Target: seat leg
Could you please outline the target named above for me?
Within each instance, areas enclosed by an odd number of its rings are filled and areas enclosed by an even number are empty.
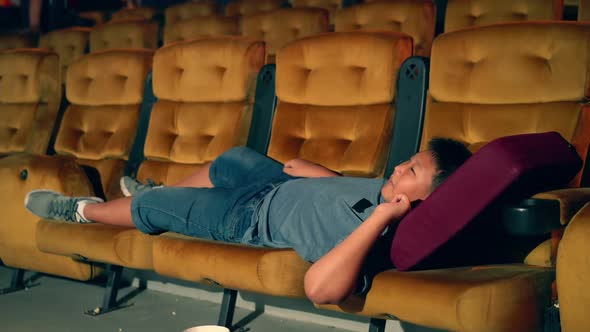
[[[235,308],[237,297],[237,290],[229,289],[224,289],[222,302],[218,321],[218,325],[227,327],[231,330]]]
[[[123,266],[113,265],[108,264],[106,268],[108,271],[108,277],[107,284],[105,290],[102,306],[91,309],[85,311],[85,314],[93,316],[101,315],[112,311],[130,306],[131,304],[122,305],[118,305],[117,301],[117,297],[120,287],[120,283],[123,270]]]
[[[10,287],[2,289],[0,289],[0,295],[11,293],[22,290],[26,288],[24,278],[25,269],[14,269],[12,275],[10,285]]]
[[[387,320],[383,319],[371,318],[369,324],[369,328],[368,332],[383,332],[385,331],[386,321]]]

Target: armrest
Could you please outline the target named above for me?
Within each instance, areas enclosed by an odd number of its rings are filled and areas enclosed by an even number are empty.
[[[572,218],[586,203],[590,201],[590,188],[571,188],[540,193],[534,196],[517,204],[505,207],[503,211],[503,220],[504,226],[507,232],[513,235],[528,236],[535,236],[549,233],[554,230],[560,229],[569,222]]]

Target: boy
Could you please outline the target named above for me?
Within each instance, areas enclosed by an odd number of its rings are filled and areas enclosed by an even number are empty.
[[[103,203],[101,199],[90,197],[69,197],[47,190],[30,191],[25,200],[26,209],[43,218],[81,222],[96,222],[137,228],[144,233],[153,234],[171,231],[201,238],[279,248],[292,248],[303,258],[314,263],[305,276],[306,295],[315,303],[339,303],[354,291],[361,268],[372,246],[386,231],[388,225],[401,219],[410,208],[410,202],[423,200],[472,154],[461,143],[448,139],[433,139],[429,144],[429,149],[415,155],[409,160],[397,166],[389,179],[375,179],[344,177],[322,166],[300,159],[288,161],[284,165],[246,148],[231,149],[192,175],[171,187],[151,188],[127,180],[121,182],[123,192],[134,196]]]

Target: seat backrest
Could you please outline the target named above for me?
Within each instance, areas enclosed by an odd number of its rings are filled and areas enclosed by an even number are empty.
[[[4,50],[20,48],[31,48],[36,46],[36,36],[32,34],[20,33],[14,33],[10,34],[0,34],[0,50]]]
[[[231,147],[245,145],[247,138],[252,115],[255,85],[258,72],[264,64],[265,54],[263,42],[237,36],[225,36],[200,39],[176,43],[160,48],[154,56],[153,81],[154,94],[159,99],[153,106],[144,148],[145,161],[140,166],[137,177],[143,180],[150,178],[158,182],[172,184],[187,176]]]
[[[444,31],[449,32],[472,26],[477,26],[490,24],[494,23],[516,21],[543,20],[561,20],[563,15],[563,0],[449,0],[447,4],[445,18],[445,26]]]
[[[67,99],[71,104],[65,111],[55,144],[57,154],[75,156],[80,164],[94,167],[99,173],[102,187],[107,197],[116,197],[118,181],[123,172],[124,165],[129,153],[135,136],[144,90],[146,78],[151,68],[153,51],[145,50],[107,50],[89,54],[72,63],[67,71],[66,88]]]
[[[590,55],[590,25],[573,22],[524,22],[485,26],[448,33],[437,37],[433,45],[430,74],[430,84],[421,143],[424,150],[431,137],[450,137],[465,143],[474,151],[486,143],[497,138],[510,135],[556,131],[575,146],[582,160],[587,160],[590,118],[590,108],[584,106],[589,94],[590,64],[587,60]],[[579,175],[573,184],[577,185],[580,179]]]
[[[135,8],[124,8],[116,12],[112,13],[110,21],[115,21],[131,19],[139,19],[150,20],[157,14],[157,10],[153,8],[147,7],[137,7]]]
[[[329,31],[328,13],[327,10],[319,8],[290,8],[288,9],[280,9],[268,12],[251,15],[243,16],[241,20],[241,31],[242,35],[264,40],[267,47],[267,56],[270,62],[274,62],[274,57],[278,49],[292,41],[307,36]]]
[[[557,271],[556,275],[557,285],[557,289],[559,297],[561,331],[566,332],[574,332],[590,330],[590,320],[587,309],[590,304],[590,296],[586,290],[590,281],[590,263],[588,257],[590,246],[589,237],[590,239],[590,204],[586,204],[576,215],[565,230],[562,240],[560,241],[557,259]]]
[[[164,13],[165,17],[165,23],[167,26],[174,23],[191,18],[196,17],[208,16],[215,15],[217,12],[216,2],[187,2],[172,6],[167,8]]]
[[[164,44],[168,44],[172,42],[188,40],[206,36],[239,35],[239,21],[238,17],[218,16],[202,16],[187,19],[171,24],[167,24],[164,31]]]
[[[85,11],[87,12],[82,12],[78,13],[79,16],[83,18],[93,20],[95,25],[102,24],[105,22],[106,18],[106,13],[101,11]]]
[[[268,151],[269,156],[282,162],[295,158],[302,158],[310,160],[347,175],[373,177],[383,175],[392,130],[395,111],[394,101],[399,69],[404,61],[412,55],[412,39],[407,35],[394,32],[370,32],[357,31],[328,33],[300,39],[279,50],[277,57],[277,75],[276,88],[278,100]]]
[[[432,0],[397,0],[395,1],[366,3],[348,7],[336,12],[333,19],[334,27],[334,31],[372,30],[373,29],[388,30],[401,32],[411,35],[414,41],[414,55],[429,57],[432,43],[435,32],[436,6]]]
[[[287,1],[281,0],[236,0],[228,3],[225,8],[225,16],[235,16],[248,15],[261,12],[271,11],[280,8]]]
[[[46,48],[57,53],[58,55],[61,68],[61,77],[62,83],[65,83],[65,79],[67,67],[73,62],[85,54],[87,48],[91,29],[82,27],[75,27],[66,29],[53,31],[46,34],[41,37],[39,43],[39,48]]]
[[[47,150],[62,96],[59,63],[57,54],[48,50],[34,49],[17,49],[0,52],[0,155],[4,155],[22,152],[37,154],[45,154]]]
[[[578,5],[578,21],[590,21],[590,0],[579,0]]]
[[[117,48],[133,48],[156,49],[158,46],[158,26],[155,22],[133,19],[106,23],[96,27],[90,32],[90,52],[94,52],[99,50]]]
[[[328,10],[330,16],[329,18],[332,23],[332,15],[338,11],[339,9],[343,8],[343,0],[292,0],[291,3],[294,8],[309,7],[322,8]]]

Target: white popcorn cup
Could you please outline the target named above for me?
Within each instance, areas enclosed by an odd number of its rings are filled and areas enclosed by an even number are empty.
[[[181,332],[228,332],[231,331],[227,328],[222,326],[212,325],[205,325],[203,326],[197,326],[186,329]]]

